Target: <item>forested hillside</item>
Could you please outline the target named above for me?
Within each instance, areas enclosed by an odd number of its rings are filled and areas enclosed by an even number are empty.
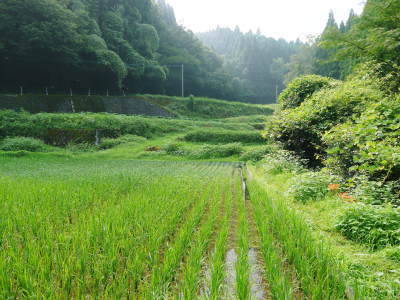
[[[162,0],[156,2],[147,0],[2,0],[0,4],[0,82],[2,91],[18,91],[21,85],[27,91],[42,91],[46,88],[52,91],[64,93],[87,93],[90,88],[92,93],[105,94],[107,89],[121,93],[121,89],[130,93],[165,93],[173,95],[181,95],[181,64],[185,65],[185,82],[187,93],[218,98],[232,98],[236,93],[236,88],[229,75],[221,71],[222,61],[217,55],[204,46],[194,35],[177,24],[175,18],[173,9]]]
[[[224,58],[224,69],[233,76],[237,86],[240,86],[239,96],[247,100],[259,102],[267,101],[271,102],[275,101],[277,93],[280,93],[284,87],[284,82],[285,74],[288,72],[287,65],[291,57],[298,52],[299,48],[305,45],[298,40],[295,42],[288,42],[282,39],[277,40],[263,36],[259,32],[255,33],[249,32],[243,34],[237,26],[234,31],[228,28],[218,28],[208,32],[196,34],[202,41]]]

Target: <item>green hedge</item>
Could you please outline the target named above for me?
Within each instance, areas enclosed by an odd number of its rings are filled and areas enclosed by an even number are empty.
[[[187,133],[184,137],[184,141],[197,142],[222,143],[232,143],[236,142],[247,143],[264,143],[265,141],[259,132],[255,131],[230,131],[226,130],[222,131],[210,130],[198,130]]]
[[[131,134],[146,137],[179,131],[190,126],[190,122],[166,119],[154,118],[147,118],[135,116],[114,115],[105,113],[99,114],[93,113],[71,114],[58,114],[48,113],[32,114],[25,112],[17,112],[8,110],[0,111],[0,138],[4,137],[21,136],[38,138],[46,141],[47,143],[55,145],[64,145],[70,142],[93,142],[95,138],[95,131],[100,130],[103,137],[115,137],[126,134]]]

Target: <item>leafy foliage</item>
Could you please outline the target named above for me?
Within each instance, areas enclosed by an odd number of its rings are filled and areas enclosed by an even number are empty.
[[[230,77],[221,68],[223,64],[216,54],[205,47],[201,43],[193,34],[177,24],[172,7],[163,1],[125,0],[5,0],[0,3],[0,52],[0,72],[1,90],[14,91],[21,85],[27,90],[43,91],[45,87],[51,88],[52,92],[65,93],[71,89],[76,93],[87,93],[90,87],[92,93],[105,93],[107,89],[112,92],[121,94],[121,89],[133,93],[165,93],[175,95],[180,94],[181,90],[180,68],[175,67],[185,64],[185,84],[191,93],[214,97],[234,95],[237,90]]]
[[[141,143],[147,140],[146,139],[146,138],[139,136],[127,134],[128,135],[124,135],[117,138],[106,138],[102,139],[100,144],[99,147],[101,149],[109,149],[115,147],[119,145],[131,143]]]
[[[5,151],[20,151],[41,152],[45,152],[50,150],[51,148],[42,141],[41,140],[28,137],[9,137],[0,141],[0,150]]]
[[[346,121],[351,118],[355,118],[359,116],[368,104],[380,101],[384,94],[366,81],[355,80],[343,83],[332,89],[327,89],[319,91],[296,108],[282,111],[274,116],[271,121],[267,123],[265,134],[275,140],[281,143],[286,150],[292,151],[302,158],[309,160],[311,165],[320,165],[325,155],[325,146],[322,139],[323,134],[337,125]]]
[[[271,174],[280,174],[284,172],[295,173],[293,174],[305,172],[305,165],[308,163],[304,160],[300,159],[295,155],[291,152],[286,150],[277,150],[265,155],[262,161],[263,165],[263,169],[267,172]]]
[[[293,178],[289,192],[293,196],[294,200],[299,202],[306,203],[311,201],[315,201],[323,199],[328,193],[328,186],[330,183],[330,178],[327,174],[320,172],[307,172],[296,176]]]
[[[390,97],[369,105],[362,115],[334,128],[325,134],[323,138],[328,147],[329,157],[327,161],[327,165],[338,173],[346,177],[358,174],[365,174],[369,179],[381,181],[396,180],[400,180],[400,152],[399,148],[400,126],[399,115],[400,117],[400,106],[398,97],[393,99]]]
[[[195,142],[221,143],[231,143],[235,142],[248,143],[260,143],[265,142],[259,132],[253,131],[231,131],[201,130],[196,131],[190,132],[185,135],[183,139],[186,141]]]
[[[228,157],[241,154],[243,152],[243,148],[241,144],[239,143],[229,143],[231,144],[215,145],[210,145],[206,144],[190,153],[189,156],[196,159],[206,159],[221,158]]]
[[[280,106],[284,109],[293,108],[297,107],[316,92],[324,88],[332,88],[338,85],[340,83],[330,78],[314,75],[308,75],[306,76],[298,77],[292,81],[284,91],[280,94],[279,99]]]
[[[270,146],[267,146],[260,149],[256,148],[258,149],[250,150],[245,152],[240,156],[240,160],[242,161],[246,161],[257,162],[262,160],[268,154],[275,150],[274,147]]]
[[[365,244],[373,249],[381,248],[389,245],[394,246],[400,244],[400,212],[395,210],[378,208],[367,206],[356,206],[345,211],[336,226],[337,230],[343,234],[343,235],[351,240]]]

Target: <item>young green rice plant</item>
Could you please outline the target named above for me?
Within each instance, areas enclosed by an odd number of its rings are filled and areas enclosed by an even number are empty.
[[[288,273],[284,269],[282,259],[276,249],[274,238],[271,231],[269,229],[270,225],[269,224],[270,220],[261,203],[265,196],[258,185],[250,182],[249,187],[250,198],[253,208],[255,220],[258,232],[260,236],[261,244],[261,250],[265,265],[265,272],[271,293],[272,297],[275,299],[293,299],[293,289],[291,284],[291,280]]]
[[[211,277],[209,285],[210,287],[210,293],[209,298],[215,300],[220,298],[220,297],[225,275],[225,257],[227,250],[230,225],[230,219],[232,215],[233,203],[233,196],[231,193],[227,193],[226,198],[226,208],[222,223],[221,229],[217,237],[216,243],[213,252],[210,263],[211,265]]]
[[[195,242],[187,257],[187,261],[182,273],[183,281],[181,284],[179,294],[185,299],[194,299],[198,296],[200,277],[200,273],[204,256],[209,244],[217,222],[217,217],[218,211],[222,209],[224,204],[220,199],[222,188],[224,188],[226,184],[220,182],[219,187],[215,190],[213,199],[210,204],[210,215],[208,221],[204,223],[198,232],[195,238],[194,237]]]
[[[315,299],[339,299],[345,296],[347,283],[345,278],[341,271],[341,264],[332,253],[328,246],[324,244],[323,240],[317,239],[303,219],[287,206],[283,198],[273,198],[267,193],[263,187],[260,187],[262,203],[264,211],[270,218],[270,229],[274,236],[281,246],[284,254],[287,258],[289,263],[295,267],[301,289],[306,296]]]
[[[177,263],[186,251],[183,246],[191,232],[190,227],[195,227],[207,201],[202,191],[205,183],[213,182],[232,167],[226,165],[210,164],[122,161],[47,157],[39,160],[24,158],[0,158],[0,215],[0,229],[2,250],[0,254],[0,298],[87,298],[136,298],[149,274],[160,260],[156,259],[158,252],[165,253],[161,270],[165,282],[169,282]],[[169,250],[168,241],[177,246],[175,250]]]
[[[238,181],[236,185],[238,189],[236,193],[238,200],[237,202],[238,204],[239,223],[237,232],[238,238],[238,258],[236,264],[236,283],[237,287],[236,290],[238,299],[243,300],[250,299],[250,288],[249,279],[250,269],[248,260],[249,246],[249,233],[247,217],[246,209],[244,201],[245,201],[244,197],[240,197],[244,194],[240,188],[242,185],[240,181],[241,179],[238,175],[237,177]]]
[[[144,297],[151,299],[162,297],[167,294],[170,283],[175,277],[181,261],[188,249],[192,241],[193,235],[205,212],[210,191],[208,190],[200,200],[200,204],[195,209],[192,215],[183,226],[177,235],[176,240],[167,248],[162,261],[161,261],[154,267],[143,292]]]

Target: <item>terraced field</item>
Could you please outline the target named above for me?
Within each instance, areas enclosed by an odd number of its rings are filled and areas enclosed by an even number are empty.
[[[19,158],[1,158],[0,177],[0,231],[1,237],[0,266],[0,295],[1,299],[20,298],[44,298],[159,299],[170,298],[193,299],[300,299],[307,296],[313,299],[337,299],[345,293],[342,279],[338,279],[334,265],[323,248],[316,248],[306,242],[309,238],[307,230],[298,219],[288,217],[285,208],[275,205],[243,166],[237,163],[197,162],[166,162],[123,160],[99,160],[84,158],[54,158],[41,159]],[[245,175],[251,192],[246,189]]]

